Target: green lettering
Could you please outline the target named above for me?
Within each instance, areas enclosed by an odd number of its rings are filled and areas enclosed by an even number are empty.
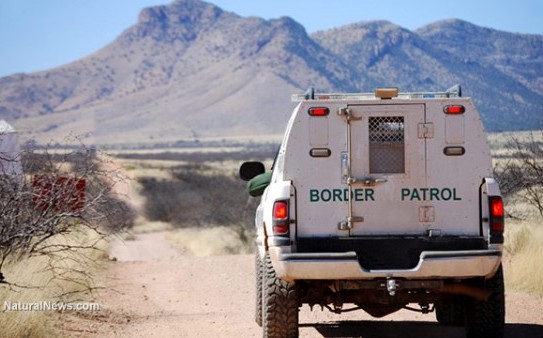
[[[412,194],[411,192],[410,200],[413,201],[415,199],[419,201],[420,201],[420,196],[417,189],[413,189]]]
[[[365,189],[365,200],[368,201],[371,199],[373,201],[375,201],[373,194],[374,196],[374,190],[372,189]]]
[[[431,188],[430,191],[430,200],[435,200],[439,201],[440,200],[439,195],[439,189],[435,188]]]
[[[357,201],[364,201],[363,194],[364,190],[362,189],[355,189],[354,192],[354,200]]]
[[[335,188],[337,189],[309,189],[309,202],[347,202],[349,199],[349,194],[352,201],[360,202],[367,201],[375,201],[374,193],[376,192],[372,189],[354,189],[349,193],[349,188],[341,189]],[[402,200],[403,200],[410,195],[410,189],[402,189]]]
[[[334,203],[336,201],[342,201],[341,194],[342,193],[341,189],[334,189],[332,190],[333,192],[333,199]]]
[[[319,200],[319,191],[315,189],[310,189],[310,202],[318,202]]]
[[[452,196],[452,192],[451,189],[447,188],[443,188],[441,192],[441,196],[442,200],[446,201],[450,200]]]
[[[426,193],[428,190],[428,188],[421,188],[420,191],[421,191],[423,196],[422,199],[423,200],[427,200]]]
[[[329,202],[331,200],[332,196],[331,190],[325,189],[321,192],[320,196],[323,202]]]
[[[401,199],[402,201],[406,199],[405,198],[409,196],[410,194],[410,189],[406,188],[402,188],[401,193]]]
[[[463,199],[461,197],[457,197],[456,192],[456,188],[453,188],[453,200],[459,201]]]

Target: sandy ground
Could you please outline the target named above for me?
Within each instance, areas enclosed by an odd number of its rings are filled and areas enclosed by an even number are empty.
[[[253,318],[254,302],[254,259],[252,255],[199,257],[190,256],[185,252],[170,247],[164,237],[164,233],[139,234],[135,240],[115,243],[109,255],[117,260],[110,262],[107,272],[107,290],[97,295],[96,302],[101,304],[101,311],[75,314],[64,320],[62,325],[64,336],[95,337],[261,337],[261,328],[256,325]],[[361,311],[338,315],[304,306],[300,313],[300,337],[360,337],[367,338],[408,337],[434,337],[447,338],[464,337],[463,329],[439,327],[433,314],[424,315],[403,310],[379,320],[374,319]],[[543,298],[520,293],[507,293],[506,337],[534,337],[543,338]]]

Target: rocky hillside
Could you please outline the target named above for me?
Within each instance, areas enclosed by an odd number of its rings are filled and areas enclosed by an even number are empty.
[[[458,82],[463,85],[465,95],[473,95],[489,130],[528,129],[543,123],[543,36],[506,33],[476,26],[457,20],[437,22],[413,32],[384,21],[363,22],[309,35],[301,25],[287,17],[271,20],[239,16],[198,0],[178,0],[168,5],[146,8],[140,13],[137,23],[104,48],[81,60],[47,71],[28,74],[16,74],[0,79],[0,116],[16,126],[26,138],[36,137],[41,141],[56,139],[70,133],[82,136],[87,143],[156,143],[199,138],[282,133],[293,105],[289,95],[312,86],[321,91],[371,91],[378,86],[398,86],[402,90],[443,90]]]
[[[448,20],[432,24],[412,32],[388,22],[375,21],[355,24],[314,34],[313,39],[332,52],[345,63],[354,67],[361,77],[365,75],[371,84],[384,84],[397,86],[404,90],[443,90],[445,84],[461,83],[465,95],[472,96],[483,116],[487,129],[494,130],[528,129],[543,123],[543,36],[526,35],[507,33],[480,27],[458,20]]]

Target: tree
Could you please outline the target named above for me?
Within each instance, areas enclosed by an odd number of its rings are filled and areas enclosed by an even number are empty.
[[[517,136],[511,136],[509,141],[506,147],[509,154],[509,159],[498,162],[495,170],[495,175],[499,182],[503,194],[506,199],[515,195],[537,209],[541,217],[543,217],[543,129],[535,133],[531,132],[528,137],[524,140]]]
[[[24,151],[21,155],[25,174],[16,177],[0,170],[0,283],[9,284],[8,277],[2,274],[2,268],[7,261],[19,259],[26,256],[42,255],[53,256],[62,252],[86,249],[96,249],[96,243],[75,244],[52,240],[60,237],[69,235],[82,229],[89,229],[99,234],[98,238],[104,238],[110,234],[131,226],[134,219],[134,213],[115,191],[115,186],[125,179],[117,169],[112,169],[110,163],[103,156],[98,156],[95,150],[81,145],[67,150],[53,152],[49,149]],[[13,157],[3,156],[0,152],[0,157],[5,159]]]

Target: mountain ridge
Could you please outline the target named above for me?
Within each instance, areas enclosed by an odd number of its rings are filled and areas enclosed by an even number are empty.
[[[255,17],[242,17],[200,0],[178,0],[166,5],[146,8],[141,11],[136,24],[128,28],[113,41],[87,57],[47,71],[0,77],[0,115],[18,128],[25,138],[36,138],[43,141],[76,132],[88,142],[98,144],[171,142],[199,137],[223,137],[282,133],[294,104],[290,100],[290,95],[314,86],[319,91],[370,91],[379,86],[397,86],[403,91],[443,90],[457,83],[462,84],[465,93],[473,97],[489,130],[528,129],[543,124],[543,36],[508,33],[477,26],[461,20],[438,21],[411,31],[387,21],[366,21],[308,34],[303,26],[289,17],[267,20]]]

